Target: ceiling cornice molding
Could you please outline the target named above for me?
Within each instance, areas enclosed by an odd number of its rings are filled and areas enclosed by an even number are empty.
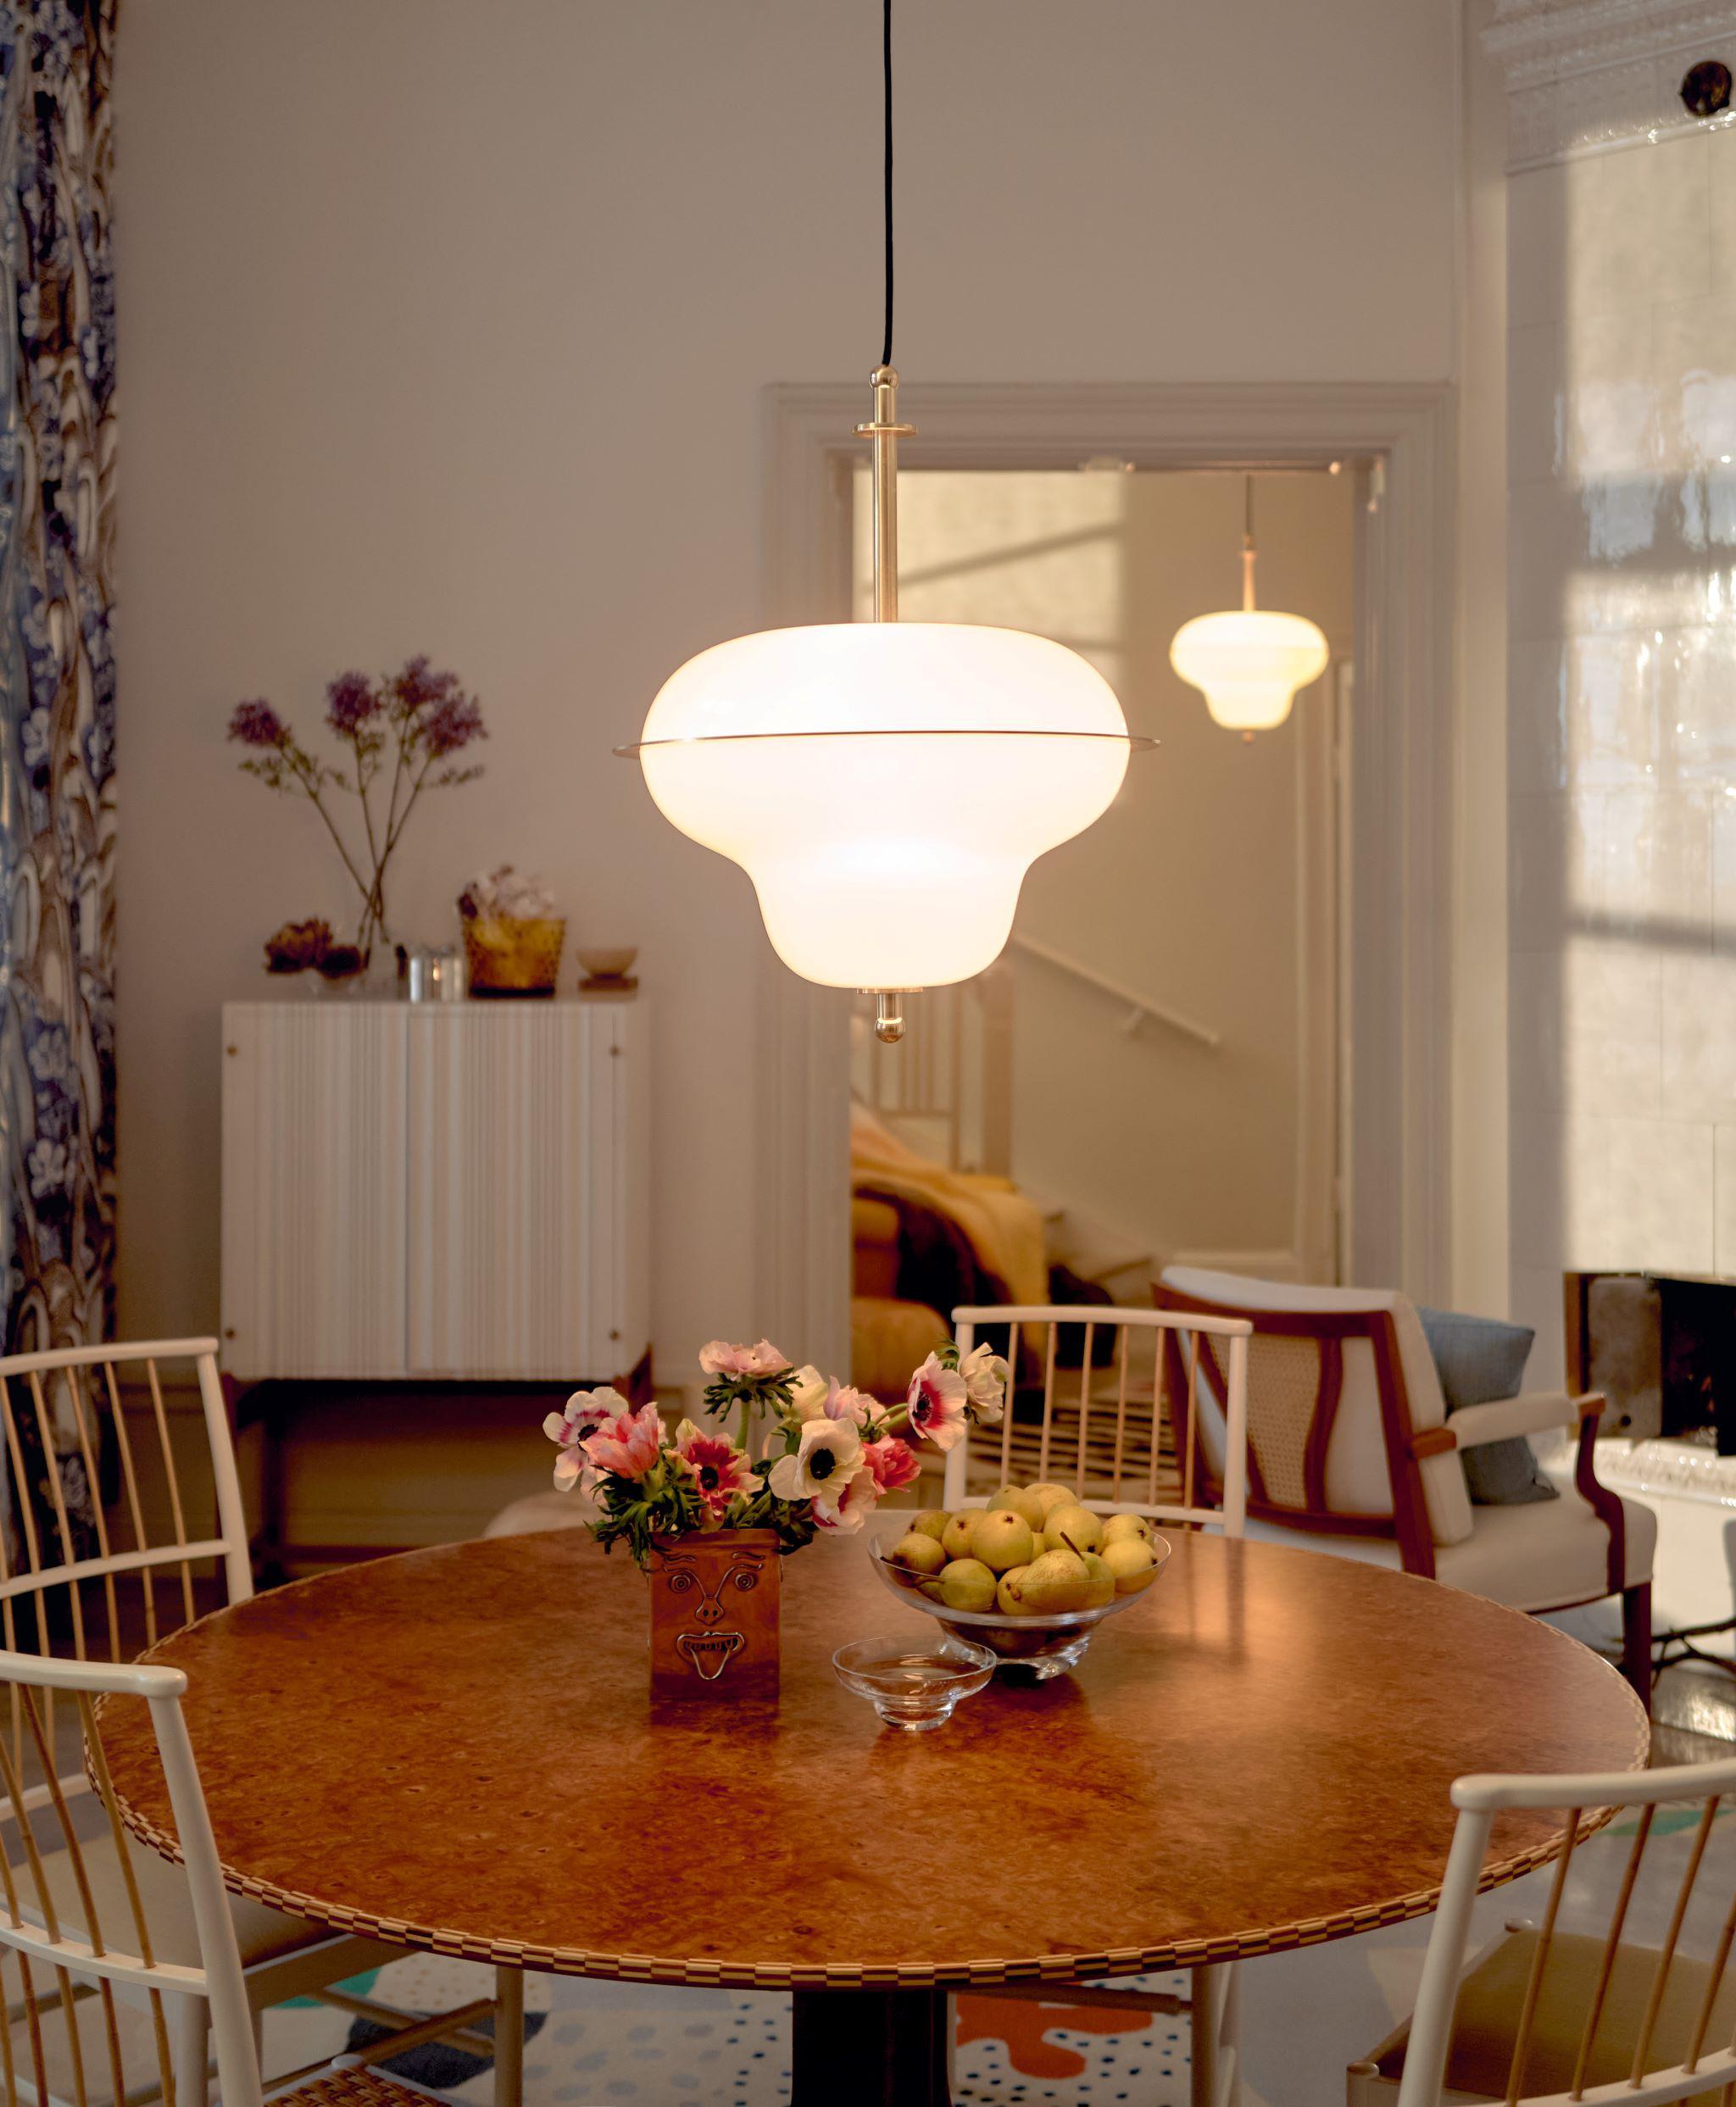
[[[1678,55],[1684,47],[1736,32],[1736,6],[1713,0],[1496,0],[1494,20],[1483,36],[1485,50],[1505,66],[1510,89],[1644,58]]]
[[[1504,69],[1510,100],[1510,168],[1517,170],[1603,147],[1685,133],[1701,124],[1683,108],[1678,91],[1683,73],[1700,58],[1720,58],[1736,67],[1736,0],[1495,0],[1494,14],[1483,36],[1484,50]]]

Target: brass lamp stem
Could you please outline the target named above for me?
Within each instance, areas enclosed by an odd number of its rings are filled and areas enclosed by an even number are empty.
[[[873,456],[874,575],[873,619],[877,622],[896,622],[898,614],[897,443],[901,436],[914,436],[915,426],[898,421],[897,405],[898,373],[889,364],[882,364],[870,377],[875,398],[872,420],[855,425],[855,435],[871,439]],[[876,996],[876,1035],[884,1043],[893,1044],[903,1037],[905,1029],[901,998],[905,990],[871,990]]]
[[[1255,612],[1255,554],[1254,511],[1254,477],[1250,472],[1244,479],[1244,528],[1242,554],[1243,575],[1243,612]]]
[[[888,364],[882,364],[870,377],[874,393],[874,418],[854,427],[855,434],[871,440],[873,458],[874,565],[874,620],[895,621],[898,618],[897,446],[899,437],[915,435],[915,426],[897,421],[898,373]]]

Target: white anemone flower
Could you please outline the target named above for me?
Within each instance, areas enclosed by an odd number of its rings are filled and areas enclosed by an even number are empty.
[[[842,1482],[834,1477],[814,1503],[813,1519],[821,1530],[846,1533],[856,1533],[876,1509],[881,1490],[871,1468],[862,1467]]]
[[[797,1420],[806,1421],[816,1417],[823,1411],[832,1386],[827,1378],[811,1365],[805,1365],[796,1371],[791,1381],[792,1410]]]
[[[851,1420],[835,1420],[823,1415],[810,1420],[803,1426],[797,1450],[776,1461],[769,1476],[770,1490],[782,1500],[820,1499],[835,1507],[847,1482],[865,1466],[860,1431]]]
[[[1010,1371],[1007,1359],[993,1353],[988,1344],[978,1344],[961,1359],[959,1371],[965,1382],[969,1402],[978,1423],[990,1426],[999,1424],[1003,1417],[1004,1388]]]

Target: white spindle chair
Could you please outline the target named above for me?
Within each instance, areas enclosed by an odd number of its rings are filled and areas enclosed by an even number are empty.
[[[0,1647],[32,1657],[68,1654],[81,1664],[115,1663],[195,1616],[201,1606],[195,1584],[213,1575],[226,1603],[245,1602],[253,1593],[247,1527],[214,1339],[73,1348],[0,1358],[0,1488],[10,1487],[10,1515],[0,1532]],[[310,1996],[388,2029],[399,2050],[427,2036],[424,2018],[330,1987],[403,1957],[400,1948],[341,1934],[237,1898],[231,1909],[256,2048],[264,2010],[289,1997]],[[178,1867],[101,1829],[75,1853],[43,1858],[62,1927],[85,1921],[88,1875],[97,1894],[139,1892],[158,1918],[174,1914],[186,1933],[186,1881]],[[47,1676],[38,1682],[45,1731],[40,1739],[26,1732],[30,1709],[14,1682],[5,1756],[23,1796],[14,1816],[68,1805],[97,1787],[82,1768],[58,1776],[53,1693],[63,1686]],[[437,2036],[494,2060],[496,2107],[518,2107],[522,2036],[522,1976],[502,1968],[490,2003],[498,2041],[477,2032],[474,2018],[446,2015]],[[214,1509],[211,1530],[193,1530],[190,1500],[176,1462],[164,1371],[197,1382]],[[184,2107],[203,2100],[211,2000],[191,1994],[174,2001],[174,2047]],[[89,1493],[87,1518],[68,1499],[58,1457],[75,1462]],[[0,1833],[14,1874],[31,1847],[15,1823]],[[103,1501],[105,1471],[115,1497]]]
[[[974,1458],[968,1434],[948,1452],[943,1500],[948,1509],[981,1504],[1002,1484],[1071,1482],[1083,1505],[1100,1514],[1133,1513],[1180,1528],[1218,1528],[1228,1538],[1242,1537],[1245,1522],[1247,1353],[1253,1326],[1247,1320],[1105,1305],[980,1305],[955,1307],[952,1321],[961,1356],[984,1342],[1004,1356],[1010,1371],[1001,1426],[978,1432]],[[993,1996],[1107,2007],[1155,2015],[1187,2013],[1190,2023],[1192,2107],[1219,2107],[1238,2098],[1238,1983],[1234,1963],[1195,1968],[1188,1994],[1143,1991],[1127,1985],[1002,1985]],[[1221,1503],[1210,1502],[1216,1483],[1201,1433],[1201,1411],[1216,1409],[1209,1385],[1201,1387],[1201,1341],[1221,1340],[1225,1352]],[[1040,1405],[1033,1415],[1021,1409],[1037,1399],[1018,1382],[1021,1347],[1042,1372]],[[1082,1357],[1077,1377],[1058,1353],[1063,1329],[1078,1334]],[[1105,1331],[1115,1334],[1115,1350],[1105,1370],[1093,1366],[1093,1346]]]
[[[246,1972],[181,1702],[187,1678],[165,1665],[114,1665],[0,1652],[0,1673],[28,1743],[49,1774],[44,1798],[24,1786],[9,1737],[0,1737],[0,1808],[21,1843],[19,1860],[0,1860],[0,1981],[8,2009],[0,2043],[5,2107],[89,2107],[92,2095],[122,2107],[159,2098],[165,2107],[188,2107],[205,2093],[203,2071],[189,2083],[174,2040],[175,2010],[196,2004],[207,2016],[224,2107],[261,2107],[263,2093]],[[140,1700],[148,1705],[184,1864],[181,1876],[192,1922],[165,1922],[153,1912],[147,1885],[127,1875],[121,1885],[107,1890],[93,1851],[104,1845],[122,1870],[132,1864],[103,1749],[101,1721],[108,1704]],[[367,2067],[413,2044],[409,2034],[294,2075],[298,2089],[273,2093],[282,2107],[409,2107],[426,2092]],[[53,1775],[49,1705],[55,1693],[75,1704],[101,1822],[81,1825]],[[413,2032],[426,2041],[452,2023],[446,2015]],[[71,1871],[66,1885],[53,1879],[51,1860],[64,1855]],[[64,1909],[68,1891],[78,1898],[75,1918]],[[479,2018],[490,2008],[484,1999],[466,2014]]]
[[[1618,1774],[1464,1776],[1450,1788],[1458,1815],[1413,2017],[1347,2076],[1349,2107],[1430,2107],[1505,2100],[1508,2107],[1646,2106],[1693,2100],[1728,2107],[1736,2094],[1736,1982],[1728,1967],[1736,1932],[1736,1831],[1713,1837],[1720,1802],[1736,1790],[1736,1759]],[[1494,1825],[1505,1810],[1559,1810],[1564,1830],[1540,1925],[1516,1924],[1466,1968],[1469,1926]],[[1581,1912],[1561,1908],[1577,1851],[1611,1810],[1639,1810],[1629,1843],[1612,1836],[1605,1844],[1612,1896],[1587,1932],[1574,1928]],[[1705,1874],[1710,1957],[1685,1954],[1682,1937]],[[1648,1844],[1670,1833],[1680,1839],[1681,1870],[1645,1865]],[[1660,1945],[1624,1943],[1623,1930],[1645,1915],[1666,1927]],[[1654,1821],[1660,1808],[1687,1803],[1699,1810],[1690,1826]]]
[[[943,1498],[947,1508],[978,1504],[1000,1484],[1071,1481],[1084,1505],[1102,1514],[1132,1513],[1182,1526],[1214,1526],[1239,1538],[1246,1519],[1246,1345],[1253,1327],[1247,1320],[1105,1305],[983,1305],[955,1307],[952,1320],[961,1356],[982,1343],[1003,1354],[1012,1371],[1001,1426],[977,1435],[976,1473],[988,1485],[980,1495],[971,1492],[972,1445],[967,1434],[948,1453]],[[1208,1337],[1226,1341],[1227,1428],[1221,1505],[1199,1496],[1215,1489],[1212,1466],[1201,1432],[1201,1409],[1214,1410],[1209,1384],[1201,1389],[1199,1341]],[[1033,1398],[1018,1382],[1020,1343],[1043,1371],[1040,1409],[1032,1420],[1017,1409]],[[1077,1376],[1057,1359],[1063,1330],[1082,1334],[1082,1359]],[[1106,1370],[1093,1367],[1093,1344],[1105,1332],[1116,1335],[1116,1349]],[[1134,1342],[1141,1342],[1151,1365],[1134,1364]],[[998,1474],[986,1478],[984,1451]]]

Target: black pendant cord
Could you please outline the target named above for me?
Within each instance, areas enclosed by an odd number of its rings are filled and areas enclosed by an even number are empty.
[[[893,354],[894,277],[893,230],[893,157],[892,33],[892,0],[883,0],[882,57],[883,87],[883,120],[884,316],[883,342],[881,365],[890,366]]]

